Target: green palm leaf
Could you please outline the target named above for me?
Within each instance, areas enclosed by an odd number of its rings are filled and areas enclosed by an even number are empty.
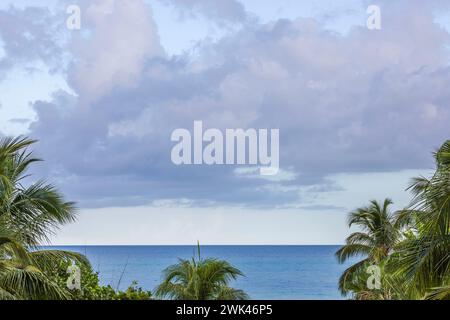
[[[249,297],[241,290],[230,288],[229,283],[234,280],[243,275],[241,271],[225,261],[211,258],[201,259],[199,252],[198,259],[193,258],[189,260],[180,259],[178,263],[167,268],[163,271],[164,280],[157,288],[155,293],[157,297],[164,299],[185,300],[243,300]]]

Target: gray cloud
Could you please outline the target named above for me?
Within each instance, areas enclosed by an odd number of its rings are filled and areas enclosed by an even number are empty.
[[[4,57],[0,59],[0,77],[4,76],[11,68],[17,65],[26,66],[32,71],[31,66],[33,62],[39,61],[44,63],[53,71],[62,68],[62,58],[63,52],[58,43],[58,27],[60,23],[50,11],[50,10],[44,7],[28,7],[22,10],[12,6],[5,10],[0,10],[0,38],[3,45]]]
[[[445,47],[449,45],[449,34],[435,23],[429,7],[412,7],[404,3],[390,6],[387,2],[383,7],[383,29],[378,32],[355,26],[345,37],[326,31],[313,19],[282,20],[267,24],[248,24],[239,31],[213,44],[206,44],[199,48],[197,56],[167,57],[158,50],[156,26],[139,10],[113,11],[119,21],[139,21],[153,40],[137,52],[135,46],[120,46],[120,55],[131,59],[122,61],[115,53],[115,34],[98,38],[105,41],[99,46],[78,38],[76,45],[94,50],[82,58],[89,63],[89,56],[102,63],[103,58],[115,57],[118,78],[81,67],[75,62],[67,73],[108,89],[90,92],[82,89],[83,80],[71,82],[79,96],[56,92],[53,102],[35,102],[38,120],[31,125],[31,135],[41,140],[36,150],[48,161],[41,166],[41,172],[50,175],[71,197],[86,206],[144,204],[159,199],[187,198],[202,203],[233,203],[246,206],[268,207],[300,202],[298,188],[317,185],[316,192],[323,192],[332,188],[326,178],[329,174],[342,173],[388,171],[431,166],[430,151],[448,138],[449,109],[450,97],[447,87],[450,82],[449,54]],[[233,174],[234,167],[175,167],[170,160],[170,132],[176,128],[191,128],[194,120],[202,120],[206,126],[221,128],[280,128],[281,166],[299,174],[293,180],[277,182],[259,179],[244,179]],[[126,71],[130,61],[134,65],[131,81],[117,81]],[[103,28],[92,25],[92,40]],[[113,29],[120,35],[123,29]],[[86,99],[96,93],[96,99]]]
[[[101,0],[81,2],[83,17],[83,29],[94,30],[87,38],[82,33],[76,32],[70,48],[71,52],[76,58],[69,72],[70,83],[80,97],[84,104],[88,104],[93,100],[107,94],[117,86],[132,86],[138,81],[145,62],[155,57],[164,57],[165,53],[160,43],[156,26],[152,18],[151,8],[141,1]]]

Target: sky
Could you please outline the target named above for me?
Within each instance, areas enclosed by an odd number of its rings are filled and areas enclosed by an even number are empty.
[[[348,212],[375,199],[393,198],[395,210],[407,207],[410,197],[406,190],[412,176],[431,174],[434,167],[432,154],[449,136],[450,104],[450,9],[449,1],[387,0],[298,1],[222,0],[43,0],[6,1],[0,3],[0,136],[26,135],[40,140],[33,151],[46,161],[33,168],[31,180],[46,177],[79,206],[79,221],[61,229],[53,239],[54,244],[194,244],[197,240],[205,244],[340,244],[350,232],[345,219]],[[195,120],[201,120],[207,128],[276,128],[280,130],[280,170],[278,175],[266,178],[240,166],[175,166],[171,160],[171,132],[178,128],[192,128]],[[81,8],[81,30],[69,30],[66,25],[68,6],[76,4]],[[366,26],[368,5],[380,6],[381,30],[371,30]]]

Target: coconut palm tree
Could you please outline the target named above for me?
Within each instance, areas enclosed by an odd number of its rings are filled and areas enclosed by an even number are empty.
[[[46,299],[69,299],[70,295],[68,291],[62,288],[45,273],[39,264],[35,262],[33,257],[23,246],[18,240],[14,239],[14,235],[7,231],[0,229],[0,300],[14,300],[19,299],[23,300]]]
[[[339,262],[343,263],[349,259],[355,257],[362,257],[362,260],[354,264],[344,271],[339,281],[339,288],[342,294],[346,295],[357,287],[366,284],[356,283],[359,279],[356,275],[364,273],[367,266],[374,264],[378,264],[388,257],[397,242],[399,238],[399,232],[396,226],[395,216],[390,212],[389,207],[393,202],[389,199],[385,199],[385,201],[381,204],[374,200],[370,202],[369,206],[357,209],[349,214],[348,220],[350,227],[354,225],[359,227],[362,230],[352,233],[346,240],[346,244],[339,249],[336,253]]]
[[[168,267],[164,272],[164,281],[160,284],[156,290],[156,297],[177,300],[244,300],[249,298],[244,291],[232,288],[228,286],[231,280],[236,280],[239,276],[243,276],[242,272],[225,261],[211,258],[202,259],[200,255],[200,249],[198,246],[198,258],[194,257],[190,260],[179,259],[179,263]]]
[[[65,202],[61,194],[57,191],[55,187],[40,180],[28,186],[24,186],[24,180],[29,177],[27,171],[30,165],[41,160],[34,157],[27,149],[31,145],[37,141],[24,138],[5,138],[0,141],[0,217],[2,220],[2,224],[6,225],[10,230],[14,230],[22,242],[27,245],[35,246],[44,242],[48,242],[49,236],[63,224],[74,221],[76,214],[73,202]]]
[[[428,300],[449,300],[450,298],[450,285],[444,286],[446,287],[433,288],[432,291],[427,294],[425,298]]]
[[[423,177],[415,178],[410,188],[414,196],[412,203],[407,210],[402,210],[398,215],[398,221],[402,221],[402,224],[412,226],[413,230],[409,236],[397,246],[393,264],[396,274],[403,275],[412,295],[419,297],[430,296],[434,298],[446,296],[450,298],[450,242],[450,140],[447,140],[435,155],[436,173],[429,179]]]
[[[48,243],[49,237],[54,232],[62,225],[75,219],[76,214],[74,204],[70,202],[65,202],[61,194],[51,185],[41,180],[25,187],[25,180],[28,176],[27,171],[30,165],[40,160],[35,157],[26,149],[37,141],[20,137],[18,138],[4,138],[0,140],[0,298],[35,299],[61,299],[69,296],[63,289],[57,289],[55,284],[46,277],[45,273],[57,260],[64,261],[74,261],[88,265],[87,259],[79,254],[65,251],[47,250],[38,250],[40,245]]]

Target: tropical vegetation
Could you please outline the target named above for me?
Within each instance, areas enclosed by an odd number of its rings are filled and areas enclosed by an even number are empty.
[[[33,180],[28,173],[29,166],[39,161],[28,149],[37,141],[26,138],[0,138],[0,299],[21,300],[63,299],[90,300],[147,300],[154,297],[160,299],[203,300],[244,300],[249,298],[245,292],[231,287],[230,283],[244,275],[241,271],[226,261],[213,258],[202,258],[199,245],[197,255],[188,260],[182,260],[164,270],[162,283],[157,287],[154,294],[141,288],[134,282],[124,291],[101,285],[98,273],[94,272],[86,256],[75,252],[42,249],[60,227],[75,220],[77,213],[74,202],[67,202],[56,187],[42,180]],[[408,207],[396,211],[392,210],[393,203],[389,198],[381,202],[373,200],[367,205],[349,213],[348,225],[358,229],[346,239],[345,244],[335,253],[339,262],[351,263],[339,279],[339,288],[342,295],[361,300],[388,299],[450,299],[450,139],[435,154],[436,170],[432,176],[414,178],[409,189],[413,197]],[[80,288],[69,289],[67,269],[75,265],[81,273]]]
[[[42,246],[49,243],[49,237],[53,234],[63,225],[74,221],[76,217],[76,211],[74,203],[65,201],[61,193],[52,185],[40,180],[26,184],[31,179],[27,172],[30,166],[39,161],[28,149],[37,141],[26,138],[4,138],[0,140],[0,299],[18,300],[73,299],[148,299],[151,295],[139,288],[134,284],[124,292],[119,292],[108,286],[104,287],[99,284],[98,275],[93,272],[88,260],[82,255],[78,253],[60,250],[41,250]],[[73,264],[77,265],[81,270],[81,278],[85,285],[82,290],[70,290],[67,286],[67,267]]]
[[[164,280],[158,287],[155,293],[156,297],[164,299],[183,300],[245,300],[249,298],[247,294],[242,290],[231,288],[229,285],[230,281],[234,280],[243,275],[241,271],[225,261],[212,258],[201,258],[200,246],[198,246],[198,255],[189,260],[179,259],[179,263],[168,267],[164,272]]]
[[[450,140],[447,140],[435,154],[436,170],[432,177],[428,178],[422,177],[414,178],[409,189],[412,193],[413,197],[409,206],[402,210],[392,213],[389,209],[392,204],[392,200],[386,199],[382,204],[372,200],[370,205],[356,210],[349,214],[349,226],[357,226],[360,230],[351,234],[346,240],[346,244],[335,253],[341,263],[349,260],[362,259],[352,265],[344,271],[339,281],[339,288],[344,296],[350,295],[355,299],[450,299]],[[369,271],[375,265],[380,274],[379,285],[374,288],[368,288],[368,281],[371,275]]]

